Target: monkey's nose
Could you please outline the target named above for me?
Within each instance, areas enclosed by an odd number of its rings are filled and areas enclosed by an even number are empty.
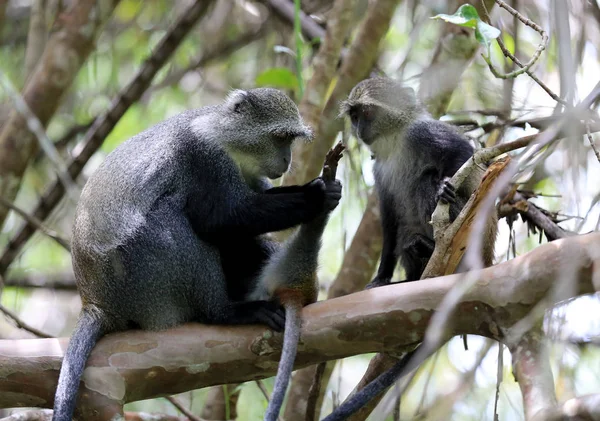
[[[290,159],[286,157],[284,158],[283,159],[284,163],[287,167],[289,164]]]

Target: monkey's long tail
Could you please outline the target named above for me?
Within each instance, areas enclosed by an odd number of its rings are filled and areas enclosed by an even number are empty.
[[[264,421],[277,421],[278,417],[290,380],[296,355],[300,335],[301,321],[300,313],[302,306],[297,300],[290,300],[284,304],[286,315],[285,327],[282,353],[279,364],[272,395],[265,414]]]
[[[102,323],[100,318],[87,309],[83,309],[80,315],[76,326],[71,338],[61,367],[58,384],[55,397],[52,421],[71,421],[75,407],[79,383],[87,360],[98,338],[103,335]]]
[[[407,374],[408,370],[405,370],[412,357],[420,347],[418,347],[405,355],[388,370],[381,374],[370,383],[366,387],[359,391],[340,405],[336,410],[321,421],[340,421],[345,420],[360,409],[376,396],[391,386],[396,381]]]

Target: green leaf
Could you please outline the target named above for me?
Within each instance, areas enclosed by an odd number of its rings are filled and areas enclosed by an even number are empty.
[[[487,56],[491,55],[490,54],[490,48],[492,40],[498,38],[500,35],[500,30],[482,21],[478,21],[477,26],[475,33],[476,38],[479,43],[486,48]]]
[[[454,15],[439,14],[431,18],[434,19],[440,19],[456,25],[475,29],[475,36],[477,40],[486,50],[486,56],[489,56],[491,43],[493,39],[497,38],[501,34],[500,30],[482,21],[475,7],[469,4],[461,5]]]
[[[454,15],[439,14],[431,18],[434,19],[440,19],[450,23],[465,27],[476,28],[477,24],[480,20],[479,16],[475,7],[469,4],[464,4],[456,11]]]
[[[298,78],[290,69],[277,67],[275,68],[268,69],[256,77],[256,86],[269,86],[284,89],[289,89],[294,90],[298,88]]]

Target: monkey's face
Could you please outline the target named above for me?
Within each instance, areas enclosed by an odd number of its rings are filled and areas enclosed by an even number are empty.
[[[294,141],[301,138],[308,139],[312,138],[312,131],[303,122],[297,107],[289,97],[277,90],[268,88],[261,88],[248,91],[234,91],[226,103],[227,117],[226,125],[229,139],[228,143],[236,156],[236,160],[246,175],[264,177],[275,179],[281,177],[290,167],[292,153],[291,149]]]
[[[289,170],[292,158],[292,144],[296,137],[292,135],[283,135],[271,135],[271,139],[265,143],[265,153],[261,155],[260,160],[261,174],[271,179],[276,179],[280,177]]]
[[[377,115],[379,111],[378,107],[374,105],[364,105],[359,104],[352,106],[348,109],[347,113],[351,121],[352,131],[355,136],[367,145],[371,145],[379,135],[375,123]]]

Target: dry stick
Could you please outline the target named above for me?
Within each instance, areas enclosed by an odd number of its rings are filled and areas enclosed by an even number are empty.
[[[168,396],[170,397],[166,397],[166,399],[191,421],[203,421],[201,418],[195,415],[188,409],[176,398],[172,396]]]
[[[14,313],[2,305],[0,303],[0,312],[4,313],[7,317],[13,320],[18,327],[31,333],[41,338],[53,338],[53,336],[47,334],[31,326],[24,322]]]
[[[271,402],[270,401],[270,397],[268,392],[267,389],[262,381],[263,380],[258,379],[260,380],[255,380],[255,382],[257,386],[263,395],[267,403]]]
[[[591,147],[598,161],[600,162],[600,152],[597,148],[595,144],[595,142],[591,134],[590,123],[589,125],[589,120],[585,120],[586,134]]]
[[[191,29],[198,19],[205,14],[212,1],[196,1],[186,10],[161,41],[152,54],[145,62],[135,77],[113,102],[109,110],[102,116],[96,119],[86,134],[81,151],[68,165],[68,174],[73,180],[80,174],[85,164],[102,144],[105,139],[120,119],[134,102],[138,100],[150,84],[153,78],[173,53],[185,36]],[[22,247],[35,232],[35,227],[27,222],[11,240],[0,260],[0,275],[2,275],[15,258]],[[40,220],[44,220],[61,200],[64,190],[62,183],[56,181],[44,194],[40,199],[32,215]]]
[[[544,211],[534,204],[529,202],[527,197],[516,191],[515,191],[507,197],[503,199],[500,203],[499,209],[501,214],[513,214],[516,210],[527,224],[531,223],[536,228],[545,233],[548,241],[552,241],[569,236],[575,235],[575,233],[565,230],[557,224],[557,222],[547,215]]]
[[[0,196],[0,205],[4,206],[10,209],[16,213],[24,219],[30,224],[34,226],[38,230],[56,242],[69,252],[71,251],[70,244],[68,240],[63,238],[56,232],[45,226],[40,220],[35,217],[28,214],[26,212],[4,198],[5,197]]]
[[[13,101],[16,110],[26,121],[27,127],[35,137],[41,148],[48,158],[53,167],[54,167],[59,179],[67,190],[71,199],[76,203],[77,197],[74,181],[66,171],[66,164],[58,153],[53,143],[49,138],[43,125],[38,118],[33,112],[24,98],[14,87],[4,72],[0,71],[0,83],[7,92]]]
[[[547,130],[541,133],[535,138],[536,142],[531,145],[521,156],[519,160],[515,160],[500,174],[481,204],[480,213],[475,218],[469,239],[470,248],[464,257],[469,269],[479,269],[481,264],[480,260],[477,255],[477,250],[481,249],[481,236],[476,234],[483,231],[488,215],[494,205],[495,199],[517,172],[520,164],[528,160],[555,139],[566,120],[561,119]],[[405,368],[404,373],[408,372],[417,366],[436,350],[445,337],[444,332],[456,305],[473,286],[477,280],[477,271],[473,270],[465,274],[463,281],[452,288],[446,295],[438,307],[437,311],[432,318],[427,329],[422,343]],[[462,180],[468,172],[468,166],[478,162],[476,158],[486,157],[493,148],[488,148],[481,151],[481,156],[477,151],[473,158],[473,162],[467,161],[452,178],[452,183],[457,186],[461,184],[456,180]],[[585,99],[576,107],[572,109],[569,113],[575,114],[587,110],[600,95],[600,81]],[[445,230],[444,237],[453,229],[463,215],[467,207],[466,205],[453,224]],[[438,204],[434,214],[442,207],[447,205]],[[439,243],[436,239],[436,250]]]
[[[315,421],[316,413],[316,408],[320,394],[322,383],[323,376],[327,366],[327,362],[322,362],[317,365],[313,381],[310,387],[306,407],[307,408],[305,421]]]

